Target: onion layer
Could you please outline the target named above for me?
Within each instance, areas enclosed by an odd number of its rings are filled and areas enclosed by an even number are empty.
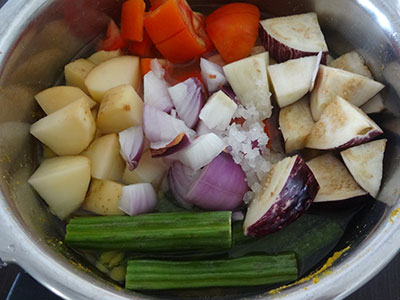
[[[168,91],[172,99],[174,105],[177,111],[178,115],[185,123],[188,127],[192,128],[198,123],[200,111],[204,105],[205,98],[204,94],[204,90],[202,84],[197,78],[193,77],[188,79],[169,88]]]
[[[227,80],[223,71],[222,67],[215,63],[207,60],[208,59],[201,58],[200,61],[200,65],[202,78],[205,83],[206,83],[207,89],[210,93],[214,92],[220,89],[220,87],[226,84]]]
[[[170,112],[174,105],[173,106],[172,100],[168,92],[169,84],[162,78],[158,77],[154,71],[149,71],[144,77],[143,83],[144,85],[144,103],[156,107],[161,110],[165,112]]]
[[[140,183],[136,184],[130,185],[122,187],[122,195],[118,207],[127,214],[131,216],[152,212],[155,208],[157,203],[157,198],[156,193],[153,187],[150,183]]]
[[[132,171],[136,168],[141,157],[143,152],[144,146],[144,140],[143,131],[141,126],[134,126],[123,131],[119,133],[120,152],[122,157],[126,162],[130,171]]]
[[[201,172],[199,176],[192,185],[186,196],[187,201],[201,208],[209,210],[231,210],[239,206],[242,202],[244,194],[247,192],[248,188],[245,177],[245,174],[239,165],[236,164],[228,153],[222,152],[205,168]]]
[[[226,146],[223,140],[213,133],[209,133],[204,135],[200,136],[192,142],[190,146],[189,146],[177,153],[179,161],[195,170],[199,169],[210,163]]]

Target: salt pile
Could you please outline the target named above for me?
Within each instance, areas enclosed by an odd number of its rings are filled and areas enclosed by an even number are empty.
[[[254,106],[246,107],[239,105],[236,111],[234,118],[241,118],[245,120],[243,124],[232,123],[227,129],[220,134],[226,143],[230,146],[229,150],[235,162],[240,165],[246,174],[246,179],[251,190],[244,195],[244,202],[248,203],[255,197],[253,196],[261,191],[261,185],[264,181],[273,164],[281,159],[281,154],[270,151],[267,146],[269,139],[264,130],[263,118]]]

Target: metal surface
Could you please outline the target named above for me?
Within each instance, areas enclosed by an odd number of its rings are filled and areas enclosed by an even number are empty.
[[[122,1],[40,0],[14,0],[8,2],[0,11],[0,218],[2,225],[0,229],[0,257],[6,261],[16,261],[38,280],[55,293],[67,299],[147,299],[156,298],[122,290],[103,278],[88,266],[83,267],[80,259],[60,242],[64,227],[51,215],[26,182],[36,165],[39,155],[37,145],[29,134],[29,124],[39,117],[32,95],[42,89],[51,86],[62,73],[62,66],[104,30],[109,15],[118,17],[119,11],[114,9]],[[341,299],[359,287],[384,267],[400,249],[400,216],[394,216],[393,224],[389,219],[395,208],[400,206],[399,196],[400,166],[399,118],[400,114],[400,66],[398,62],[400,57],[400,7],[397,1],[340,0],[290,1],[254,1],[266,15],[285,15],[316,10],[331,51],[338,55],[350,49],[357,49],[366,59],[376,78],[387,86],[382,94],[389,112],[379,116],[380,124],[386,130],[389,141],[386,155],[383,188],[378,198],[389,205],[383,210],[373,209],[359,221],[360,228],[365,228],[362,233],[351,233],[352,248],[345,257],[333,266],[331,274],[321,278],[317,285],[309,281],[285,290],[276,296],[258,295],[254,297],[267,299],[279,297],[285,299]],[[194,9],[205,11],[209,10],[225,1],[215,1],[211,4],[198,0],[192,2]]]

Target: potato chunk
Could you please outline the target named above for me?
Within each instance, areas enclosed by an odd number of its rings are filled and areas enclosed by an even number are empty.
[[[90,186],[87,196],[83,205],[84,209],[93,213],[101,215],[123,215],[124,213],[119,209],[118,204],[120,200],[122,193],[122,185],[116,182],[105,180],[93,179]]]
[[[169,166],[164,162],[162,158],[152,158],[149,150],[143,153],[143,154],[136,169],[131,172],[127,166],[125,169],[122,179],[123,183],[127,184],[146,183],[151,183],[157,191],[162,179],[166,172]]]
[[[48,205],[52,213],[58,216],[60,219],[64,219],[80,207],[84,200],[90,181],[90,163],[89,159],[83,156],[63,156],[44,160],[28,181],[31,186],[35,189]]]
[[[143,102],[131,85],[121,85],[111,89],[104,94],[103,100],[100,105],[96,122],[98,127],[102,133],[118,133],[132,126],[141,125],[143,112]]]
[[[114,87],[124,84],[130,84],[137,91],[140,89],[142,80],[139,57],[133,56],[118,56],[97,65],[88,75],[85,81],[85,83],[93,99],[98,102],[101,102],[105,92]]]
[[[91,113],[89,105],[86,100],[82,98],[43,118],[32,124],[30,132],[33,135],[58,155],[73,155],[78,154],[88,147],[94,136],[95,130],[95,122]]]
[[[123,171],[124,171],[125,163],[120,154],[120,146],[118,136],[117,134],[109,134],[98,138],[94,140],[88,148],[88,149],[81,153],[90,159],[91,163],[91,171],[92,177],[100,179],[106,179],[118,181],[121,179]]]
[[[89,92],[85,84],[85,80],[88,75],[96,65],[89,61],[85,59],[78,59],[68,64],[64,67],[64,71],[65,75],[66,85],[71,86],[79,87],[81,90],[88,94],[89,94]]]
[[[48,114],[52,113],[64,107],[81,98],[85,98],[91,108],[93,108],[97,103],[88,96],[80,89],[76,87],[68,86],[55,86],[42,91],[34,96],[36,100],[43,110]]]
[[[101,50],[96,52],[90,56],[87,60],[97,65],[103,62],[112,58],[117,57],[122,55],[122,51],[119,49],[111,51],[107,51]]]

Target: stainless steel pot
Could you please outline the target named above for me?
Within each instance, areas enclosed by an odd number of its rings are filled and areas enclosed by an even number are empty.
[[[61,75],[63,65],[73,57],[83,54],[96,36],[103,31],[109,16],[118,16],[119,0],[9,0],[0,11],[0,221],[0,256],[3,261],[16,262],[52,291],[67,299],[149,299],[154,297],[122,290],[106,280],[93,270],[81,264],[80,258],[60,243],[63,227],[48,211],[26,182],[36,165],[40,155],[37,145],[29,134],[29,126],[39,115],[32,96],[41,89],[51,86]],[[400,38],[400,2],[393,0],[313,0],[284,1],[264,0],[253,0],[266,15],[284,15],[312,11],[317,11],[331,51],[337,55],[356,48],[366,59],[375,77],[386,85],[383,95],[386,112],[377,116],[389,139],[386,155],[383,186],[378,198],[383,204],[373,206],[347,235],[353,246],[345,257],[334,264],[329,275],[321,278],[317,285],[309,281],[282,291],[277,297],[287,299],[341,299],[365,283],[384,267],[396,254],[400,248],[400,216],[395,216],[395,209],[400,206],[400,119]],[[227,1],[208,1],[195,0],[190,2],[195,9],[206,12]],[[273,299],[265,291],[247,298]]]

